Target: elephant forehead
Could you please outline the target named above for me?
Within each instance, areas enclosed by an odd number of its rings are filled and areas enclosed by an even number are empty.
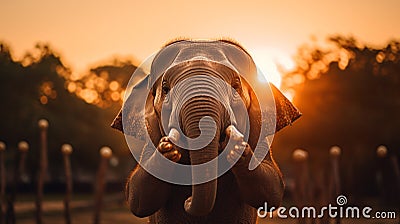
[[[219,41],[180,41],[167,46],[161,50],[155,58],[152,64],[152,70],[151,74],[158,75],[172,67],[183,62],[196,60],[213,61],[224,65],[230,68],[240,74],[251,74],[255,69],[255,64],[249,55],[241,48],[231,43]]]
[[[193,76],[203,75],[215,77],[221,79],[230,84],[234,77],[240,76],[238,73],[227,66],[218,62],[204,60],[198,59],[199,60],[194,60],[182,62],[174,65],[169,68],[165,73],[163,80],[167,81],[172,85],[178,83],[184,79],[189,78]]]
[[[187,42],[189,41],[180,43],[181,49],[179,53],[172,64],[176,64],[185,61],[192,60],[196,60],[200,59],[205,60],[217,62],[223,64],[237,72],[241,71],[242,63],[248,62],[248,54],[238,47],[234,45],[223,42],[216,41],[214,42],[203,42],[205,41],[197,42]],[[240,63],[233,63],[231,62],[242,62]]]

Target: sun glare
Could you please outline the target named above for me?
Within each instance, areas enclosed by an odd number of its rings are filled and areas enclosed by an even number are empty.
[[[267,80],[272,83],[279,88],[281,85],[282,77],[281,70],[285,70],[288,71],[294,68],[294,63],[289,56],[287,56],[281,52],[272,50],[263,50],[259,49],[252,51],[252,55],[255,62],[260,69]]]

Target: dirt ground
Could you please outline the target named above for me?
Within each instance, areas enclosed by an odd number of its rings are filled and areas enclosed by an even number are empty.
[[[103,210],[101,214],[101,224],[116,224],[120,223],[129,224],[143,224],[147,223],[147,218],[138,218],[132,215],[127,207],[119,197],[108,197],[104,202]],[[93,211],[92,200],[89,198],[80,198],[82,199],[74,200],[71,205],[72,209],[71,213],[72,219],[72,223],[93,223]],[[47,200],[43,205],[44,214],[43,216],[44,224],[64,224],[65,222],[63,211],[63,202],[59,198],[55,198],[52,200]],[[35,218],[35,212],[34,201],[27,201],[17,202],[15,205],[17,224],[32,224],[36,223]],[[345,219],[341,220],[342,224],[400,224],[399,210],[398,212],[397,210],[396,219]],[[293,219],[266,218],[264,219],[259,219],[259,224],[298,224],[297,220]],[[331,224],[336,223],[332,219]]]
[[[147,218],[140,219],[130,214],[129,211],[121,209],[122,210],[106,211],[101,215],[101,224],[116,224],[120,223],[129,224],[143,224],[147,223]],[[342,220],[341,224],[398,224],[400,220],[376,220],[354,219],[349,220]],[[73,212],[72,223],[93,223],[93,216],[92,212]],[[258,224],[297,224],[297,221],[292,219],[260,219]],[[44,218],[44,224],[65,224],[64,218],[61,213],[56,215],[46,215]],[[35,220],[31,218],[26,217],[24,218],[18,218],[17,221],[18,224],[31,224],[35,223]],[[331,220],[331,224],[335,221]]]
[[[120,223],[129,224],[143,224],[147,223],[147,218],[138,218],[132,215],[126,207],[121,207],[117,208],[106,209],[101,215],[101,224],[115,224]],[[342,220],[342,224],[400,224],[400,219],[398,218],[395,220],[377,220],[373,219],[369,220],[361,219],[352,219]],[[93,212],[89,210],[84,210],[80,211],[72,211],[72,223],[93,223]],[[65,222],[62,212],[58,211],[60,212],[45,213],[44,218],[44,224],[64,224]],[[259,224],[297,224],[297,220],[291,219],[267,219],[259,219]],[[29,214],[24,214],[23,217],[17,215],[17,224],[35,224],[34,213],[32,212]],[[334,223],[334,220],[331,220],[331,223]]]

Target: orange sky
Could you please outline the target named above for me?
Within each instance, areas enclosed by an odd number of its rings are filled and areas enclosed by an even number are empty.
[[[278,62],[290,66],[290,57],[295,53],[298,46],[309,41],[312,34],[321,40],[329,34],[339,33],[347,35],[351,34],[365,42],[378,45],[396,37],[400,37],[400,0],[378,1],[347,1],[343,0],[329,1],[226,1],[157,1],[145,0],[139,1],[125,0],[103,1],[89,1],[73,0],[65,1],[43,0],[28,1],[16,0],[1,0],[0,5],[0,40],[8,42],[18,57],[27,49],[31,49],[37,41],[49,42],[63,56],[69,66],[76,71],[82,71],[92,65],[109,58],[114,55],[129,56],[142,60],[155,51],[163,44],[169,40],[180,36],[198,38],[230,37],[238,41],[253,54],[256,61],[269,73],[275,73],[274,63]]]

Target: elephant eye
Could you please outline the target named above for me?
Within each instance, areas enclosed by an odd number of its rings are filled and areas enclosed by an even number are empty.
[[[164,94],[169,94],[167,93],[171,90],[170,89],[167,83],[165,82],[163,82],[162,85],[162,90]]]
[[[241,91],[241,84],[239,79],[235,79],[232,84],[232,88],[236,90],[236,92],[240,93]]]
[[[232,89],[233,87],[236,91],[240,90],[241,87],[240,84],[236,84],[236,83],[232,85]]]

